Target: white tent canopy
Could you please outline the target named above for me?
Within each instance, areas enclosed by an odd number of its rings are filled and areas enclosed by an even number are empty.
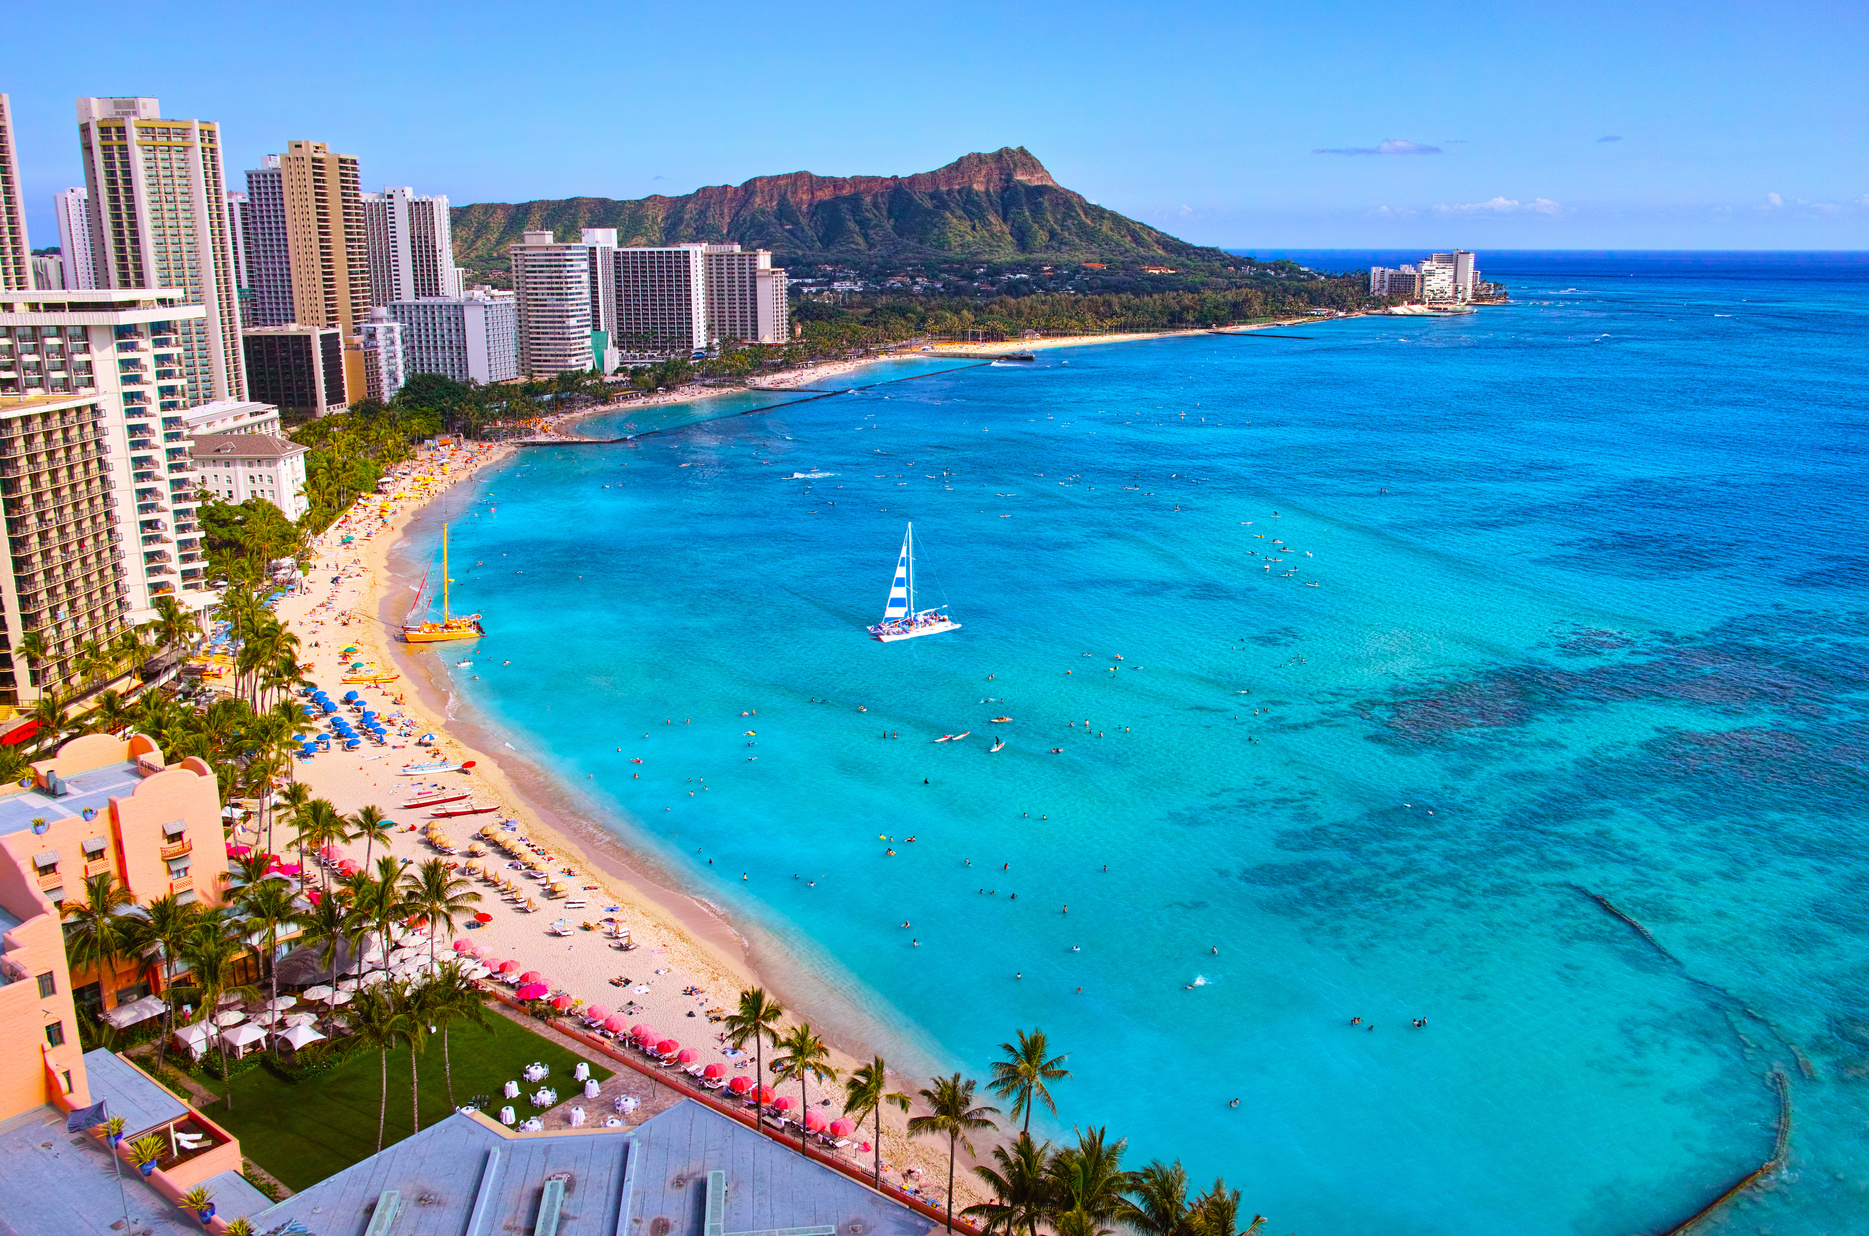
[[[102,1018],[114,1027],[120,1029],[162,1015],[165,1010],[164,1001],[152,995],[143,997],[128,1004],[121,1004],[103,1013]]]
[[[224,1042],[238,1053],[243,1053],[245,1048],[264,1039],[267,1031],[249,1021],[226,1031],[221,1035]]]
[[[301,1024],[293,1026],[278,1036],[297,1050],[312,1042],[322,1040],[327,1037],[309,1025]]]

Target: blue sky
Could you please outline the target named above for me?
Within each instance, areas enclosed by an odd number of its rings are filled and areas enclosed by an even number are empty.
[[[54,23],[9,59],[0,89],[11,93],[34,244],[55,244],[50,195],[81,180],[72,101],[78,94],[159,96],[165,115],[219,120],[236,171],[294,138],[321,140],[361,158],[366,188],[405,183],[460,203],[578,195],[633,197],[802,169],[824,174],[907,173],[934,168],[967,151],[1026,145],[1066,187],[1194,241],[1239,247],[1700,248],[1869,249],[1869,3],[1768,4],[1090,3],[894,6],[841,3],[531,6],[387,3],[187,6],[151,23],[138,8],[109,6],[74,29]]]

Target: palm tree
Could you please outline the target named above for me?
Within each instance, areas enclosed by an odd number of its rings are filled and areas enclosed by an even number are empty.
[[[357,943],[359,930],[349,911],[336,897],[314,894],[315,900],[310,908],[297,914],[294,920],[299,929],[304,943],[315,948],[322,967],[335,972],[340,955]]]
[[[64,732],[70,728],[70,722],[65,709],[56,691],[48,689],[34,703],[28,713],[29,717],[36,722],[38,727],[35,737],[35,746],[42,753],[56,748]]]
[[[155,599],[156,618],[148,626],[156,635],[163,651],[168,651],[181,642],[197,627],[194,617],[171,596],[166,595]]]
[[[348,836],[349,840],[362,839],[366,841],[366,854],[363,865],[366,869],[370,865],[372,849],[375,842],[381,840],[387,845],[395,824],[375,805],[366,805],[347,820],[352,830]]]
[[[296,820],[298,812],[306,808],[312,797],[309,787],[294,780],[279,792],[280,801],[269,821],[269,830],[266,847],[270,851],[275,848],[270,831],[271,822],[282,812],[289,818]]]
[[[311,798],[294,816],[302,868],[308,846],[314,853],[321,853],[325,847],[344,841],[349,837],[344,818],[330,801],[322,798]],[[325,868],[321,878],[321,886],[329,889],[328,868]]]
[[[1060,1236],[1096,1236],[1108,1230],[1101,1225],[1117,1220],[1129,1205],[1123,1195],[1132,1179],[1120,1166],[1126,1143],[1122,1139],[1108,1144],[1104,1127],[1081,1130],[1077,1145],[1063,1148],[1052,1157],[1047,1168],[1057,1210],[1053,1224]]]
[[[761,988],[741,990],[737,1012],[727,1015],[723,1022],[728,1042],[742,1051],[748,1040],[755,1046],[755,1079],[763,1078],[763,1046],[769,1041],[776,1044],[778,1040],[777,1026],[784,1016],[784,1009]],[[754,1098],[757,1102],[757,1084]]]
[[[974,1168],[976,1176],[992,1190],[995,1201],[968,1206],[962,1213],[983,1221],[985,1231],[1000,1236],[1037,1236],[1039,1227],[1049,1213],[1052,1194],[1046,1170],[1050,1154],[1050,1142],[1035,1144],[1028,1133],[1022,1132],[1009,1151],[1005,1146],[995,1146],[991,1155],[998,1168],[981,1165]]]
[[[80,648],[76,661],[80,676],[88,690],[96,685],[99,680],[105,678],[113,667],[110,655],[99,642],[92,640],[84,643]]]
[[[829,1051],[821,1038],[814,1033],[808,1023],[801,1023],[775,1042],[775,1046],[782,1054],[776,1056],[772,1066],[776,1079],[782,1081],[796,1080],[801,1087],[800,1136],[801,1154],[806,1146],[805,1122],[808,1106],[808,1081],[814,1077],[822,1082],[835,1081],[837,1073],[829,1064]]]
[[[385,955],[383,968],[387,969],[387,954],[391,947],[391,927],[409,911],[400,882],[393,878],[376,878],[360,872],[345,883],[351,894],[349,916],[354,924],[353,932],[360,942],[367,930],[377,934],[377,947]]]
[[[163,1038],[158,1045],[156,1063],[159,1072],[173,1028],[173,991],[174,965],[203,912],[200,903],[179,903],[175,894],[166,894],[141,907],[141,918],[133,928],[136,934],[137,950],[158,967],[161,977],[164,1012]]]
[[[428,1014],[441,1033],[443,1047],[444,1075],[451,1108],[458,1107],[452,1085],[449,1033],[452,1021],[463,1020],[485,1029],[491,1029],[491,1024],[482,994],[475,983],[465,977],[457,963],[448,962],[428,985],[431,1001],[427,1007]]]
[[[1127,1198],[1119,1213],[1120,1220],[1140,1236],[1188,1236],[1188,1178],[1179,1160],[1169,1165],[1157,1160],[1131,1175]]]
[[[31,686],[41,686],[38,671],[52,656],[44,631],[38,628],[25,633],[20,640],[16,650],[21,657],[27,660],[32,671],[30,678]]]
[[[276,956],[281,929],[295,925],[298,917],[294,895],[283,880],[262,879],[244,887],[239,898],[239,909],[244,919],[244,930],[249,936],[258,935],[265,939],[264,967],[270,986],[271,998],[276,1002],[278,998],[278,978],[276,970]]]
[[[116,734],[128,726],[132,718],[131,710],[116,690],[105,690],[99,696],[90,714],[88,726],[91,732]]]
[[[1048,1057],[1048,1044],[1044,1032],[1036,1027],[1029,1035],[1023,1031],[1016,1031],[1018,1044],[1002,1043],[1000,1049],[1006,1058],[993,1063],[990,1089],[1002,1099],[1013,1099],[1009,1114],[1014,1120],[1023,1117],[1022,1131],[1029,1131],[1030,1115],[1035,1102],[1042,1102],[1055,1117],[1057,1110],[1047,1083],[1070,1078],[1070,1072],[1063,1067],[1066,1055]]]
[[[404,1041],[409,1050],[411,1070],[412,1135],[420,1131],[419,1099],[419,1072],[418,1055],[426,1049],[435,1001],[432,983],[413,987],[402,983],[393,983],[392,998],[401,995],[405,1014]]]
[[[403,873],[408,907],[428,918],[432,968],[436,963],[436,937],[444,923],[452,939],[458,917],[466,912],[468,907],[481,901],[481,893],[472,890],[470,881],[464,876],[456,875],[441,858],[431,858],[414,870]]]
[[[382,1149],[387,1106],[387,1054],[402,1042],[408,1022],[406,1014],[396,1009],[388,993],[378,986],[359,990],[349,1008],[352,1039],[358,1046],[379,1051],[381,1078],[377,1151]]]
[[[95,967],[102,987],[109,987],[118,965],[135,952],[137,941],[134,919],[121,911],[134,904],[131,894],[108,872],[85,878],[83,902],[67,902],[64,911],[65,946],[69,969],[74,973]]]
[[[232,915],[220,911],[198,915],[195,925],[182,944],[181,956],[189,971],[190,981],[184,986],[197,1004],[196,1022],[210,1019],[219,1011],[221,996],[230,994],[244,1000],[257,999],[256,989],[236,982],[235,974],[247,951],[244,932]],[[227,1085],[228,1069],[225,1040],[217,1036],[227,1107],[232,1108],[232,1087]]]
[[[989,1116],[998,1114],[998,1109],[989,1105],[974,1106],[975,1079],[965,1079],[957,1072],[950,1077],[931,1079],[931,1087],[921,1089],[919,1093],[930,1109],[930,1114],[909,1117],[908,1126],[910,1136],[947,1135],[950,1145],[947,1185],[947,1229],[951,1234],[953,1211],[953,1176],[957,1145],[965,1145],[972,1153],[972,1146],[966,1134],[996,1127]]]
[[[1217,1178],[1212,1188],[1192,1203],[1188,1218],[1188,1226],[1192,1236],[1256,1236],[1266,1221],[1265,1216],[1256,1216],[1244,1230],[1237,1228],[1240,1211],[1240,1190],[1227,1190],[1223,1179]]]
[[[887,1090],[886,1064],[882,1056],[877,1056],[869,1063],[858,1067],[845,1080],[846,1099],[843,1110],[845,1115],[854,1117],[858,1125],[866,1116],[874,1119],[874,1181],[880,1189],[880,1114],[885,1105],[895,1106],[907,1113],[911,1100],[903,1094]]]

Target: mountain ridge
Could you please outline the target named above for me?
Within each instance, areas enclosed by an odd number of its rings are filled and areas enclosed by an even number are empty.
[[[689,194],[628,199],[581,197],[514,203],[476,203],[451,210],[457,261],[476,270],[504,268],[504,250],[529,230],[552,230],[559,240],[575,240],[583,227],[617,228],[621,245],[658,245],[692,241],[728,242],[772,250],[781,262],[824,258],[1109,261],[1168,259],[1226,267],[1242,260],[1219,249],[1195,245],[1096,204],[1064,186],[1025,147],[1003,147],[995,152],[971,152],[936,170],[904,176],[821,176],[805,171],[754,177],[738,185],[704,186]]]

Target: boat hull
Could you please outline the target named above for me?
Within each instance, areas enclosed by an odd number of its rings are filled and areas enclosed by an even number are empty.
[[[881,642],[894,642],[959,629],[961,625],[945,618],[940,618],[928,624],[897,631],[880,631],[872,628],[873,637]]]
[[[405,642],[415,644],[446,642],[480,638],[484,632],[477,618],[454,619],[444,623],[426,623],[404,627],[402,634]]]

